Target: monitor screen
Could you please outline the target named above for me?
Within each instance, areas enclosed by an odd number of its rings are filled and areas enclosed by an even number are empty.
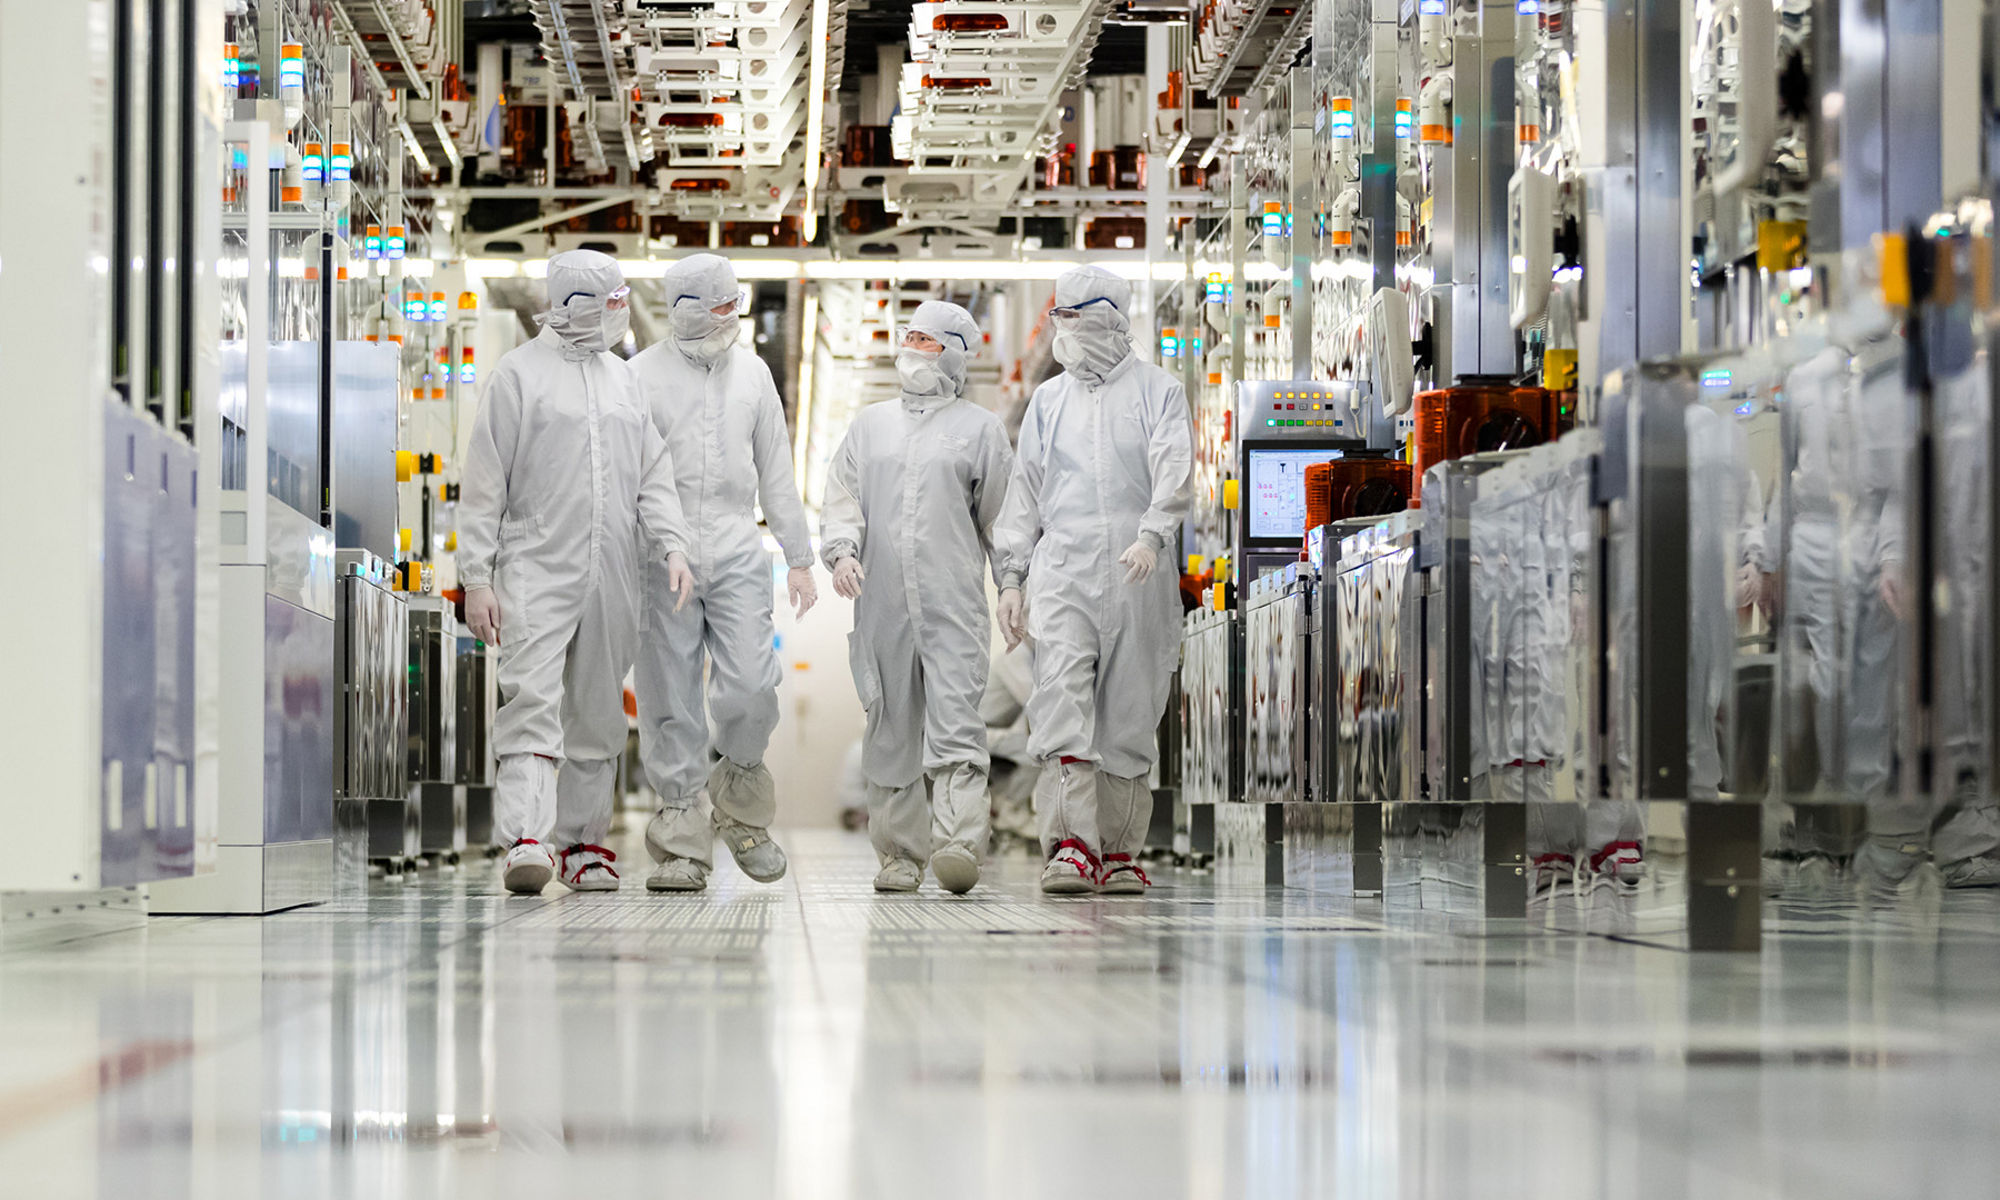
[[[1320,447],[1307,448],[1249,449],[1248,454],[1247,486],[1248,490],[1247,537],[1251,539],[1302,539],[1305,532],[1306,507],[1303,485],[1304,472],[1308,466],[1343,458],[1342,450]]]

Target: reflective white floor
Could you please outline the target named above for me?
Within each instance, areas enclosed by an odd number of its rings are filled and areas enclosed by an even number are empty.
[[[1480,937],[1384,924],[1378,907],[1169,876],[1148,900],[1043,902],[1022,859],[972,898],[875,896],[865,841],[830,833],[792,837],[793,875],[762,889],[723,866],[709,895],[497,897],[487,865],[378,891],[368,902],[256,919],[156,919],[149,928],[0,953],[0,1195],[28,1197],[445,1196],[960,1197],[1895,1197],[2000,1195],[2000,921],[1991,895],[1948,895],[1956,919],[1898,922],[1782,921],[1760,956],[1693,955],[1609,938],[1531,934]]]

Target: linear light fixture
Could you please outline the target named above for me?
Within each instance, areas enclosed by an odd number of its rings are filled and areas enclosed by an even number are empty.
[[[807,106],[806,150],[802,226],[803,241],[809,245],[817,236],[818,179],[821,166],[827,65],[827,42],[831,0],[813,0]]]
[[[739,281],[888,281],[921,280],[991,282],[1052,281],[1063,272],[1088,262],[1134,282],[1148,278],[1148,264],[1140,257],[1112,258],[1100,253],[1069,258],[979,259],[839,260],[736,253],[729,258]],[[467,273],[480,278],[542,278],[546,273],[545,259],[474,258],[466,261]],[[622,274],[629,280],[660,279],[672,264],[672,259],[619,259]],[[1290,271],[1254,260],[1245,266],[1249,282],[1275,282],[1290,278]],[[1162,261],[1151,264],[1150,277],[1156,281],[1180,281],[1187,273],[1183,261]]]
[[[817,291],[805,289],[797,404],[795,447],[795,486],[803,491],[806,486],[806,468],[812,428],[811,423],[814,400],[813,391],[813,374],[816,345],[818,307]]]

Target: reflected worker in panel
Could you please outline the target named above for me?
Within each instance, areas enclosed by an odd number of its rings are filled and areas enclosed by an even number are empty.
[[[634,660],[641,563],[655,564],[665,592],[684,603],[695,587],[686,556],[687,537],[667,446],[651,423],[628,365],[610,350],[625,337],[627,288],[615,259],[581,249],[553,256],[546,275],[550,306],[538,337],[506,354],[488,381],[475,420],[461,494],[458,563],[468,625],[481,640],[498,647],[499,706],[491,741],[498,760],[494,821],[496,843],[508,848],[501,867],[504,887],[517,894],[538,894],[556,872],[575,891],[617,890],[615,855],[603,847],[612,820],[617,761],[627,742],[622,683]]]
[[[976,886],[989,839],[988,746],[981,705],[987,686],[991,637],[985,581],[993,560],[991,533],[1006,491],[1012,456],[1000,418],[964,398],[968,360],[984,340],[970,314],[955,304],[929,300],[917,308],[896,353],[901,400],[868,407],[856,417],[831,461],[822,522],[822,561],[832,570],[836,592],[857,604],[849,659],[867,719],[862,762],[871,839],[880,861],[875,890],[905,893],[919,889],[927,863],[944,889],[960,895]]]
[[[1134,357],[1129,334],[1130,286],[1107,270],[1085,266],[1064,273],[1055,285],[1053,354],[1066,371],[1037,388],[1023,417],[1014,472],[995,538],[1001,569],[1000,624],[1012,647],[1025,638],[1034,642],[1035,681],[1028,705],[1029,753],[1043,766],[1035,798],[1047,862],[1040,885],[1049,894],[1142,894],[1150,884],[1136,862],[1151,818],[1152,796],[1148,777],[1158,757],[1157,732],[1180,655],[1181,613],[1176,571],[1159,560],[1173,552],[1191,497],[1192,429],[1184,388],[1169,373]]]

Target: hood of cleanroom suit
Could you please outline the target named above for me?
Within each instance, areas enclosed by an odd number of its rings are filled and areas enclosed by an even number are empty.
[[[971,314],[958,305],[940,301],[922,302],[906,326],[906,332],[920,332],[940,343],[941,351],[929,352],[898,345],[896,364],[906,403],[947,399],[965,394],[968,363],[984,340]]]
[[[1129,311],[1132,291],[1128,282],[1105,269],[1085,266],[1073,269],[1057,278],[1054,296],[1054,308],[1081,310],[1073,320],[1056,320],[1052,353],[1068,372],[1094,382],[1102,382],[1131,352]]]
[[[675,262],[663,277],[663,293],[668,305],[668,320],[674,342],[685,355],[705,365],[718,359],[736,342],[738,312],[716,315],[714,307],[741,299],[739,285],[730,262],[717,255],[700,252]]]
[[[597,251],[577,250],[557,254],[549,260],[546,280],[549,308],[539,319],[544,327],[555,331],[565,344],[577,350],[594,353],[608,350],[624,341],[630,314],[625,309],[607,310],[606,301],[626,284],[617,261]]]

